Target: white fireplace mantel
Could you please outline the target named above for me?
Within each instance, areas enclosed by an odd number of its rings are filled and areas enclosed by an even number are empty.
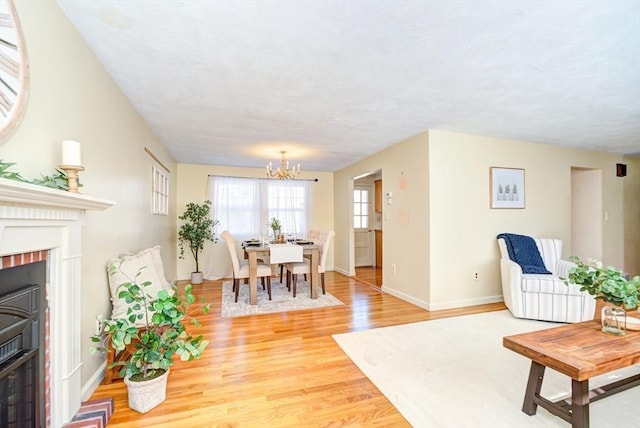
[[[37,185],[6,179],[0,178],[0,204],[10,204],[29,205],[72,209],[81,210],[104,210],[116,204],[110,201],[91,197],[78,193],[73,193]]]
[[[116,204],[110,201],[22,182],[0,178],[0,256],[18,254],[48,249],[48,274],[47,295],[50,318],[50,415],[52,427],[60,427],[70,420],[81,405],[81,355],[80,344],[81,316],[82,242],[82,228],[85,222],[86,210],[104,210]]]

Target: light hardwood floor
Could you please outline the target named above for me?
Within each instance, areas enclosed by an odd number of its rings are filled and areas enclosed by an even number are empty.
[[[206,316],[199,317],[202,323],[201,332],[210,342],[201,359],[185,363],[176,361],[169,377],[166,401],[143,416],[128,408],[126,388],[122,381],[100,386],[91,398],[115,397],[115,412],[108,426],[112,428],[131,427],[324,427],[359,426],[402,427],[409,425],[393,406],[359,370],[332,339],[330,335],[451,316],[504,309],[504,304],[492,304],[469,308],[430,312],[384,293],[378,289],[334,272],[326,272],[327,291],[344,302],[344,306],[284,313],[228,318],[220,318],[221,281],[206,282],[194,288],[194,293],[211,302],[211,312]]]
[[[372,285],[379,288],[383,285],[382,282],[382,267],[365,266],[367,267],[355,267],[355,279],[366,284]]]

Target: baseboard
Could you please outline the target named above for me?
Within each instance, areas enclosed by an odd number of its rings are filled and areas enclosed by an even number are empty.
[[[431,311],[465,307],[481,305],[493,303],[498,303],[504,301],[503,295],[496,295],[494,296],[488,296],[479,298],[451,301],[432,303],[429,306]]]
[[[334,267],[333,269],[334,271],[346,276],[351,276],[354,274],[351,274],[347,271],[343,269]]]
[[[503,302],[504,300],[503,295],[490,296],[478,298],[441,302],[431,303],[414,297],[392,288],[382,285],[381,290],[389,294],[427,310],[432,311],[465,307],[480,305],[485,304]]]
[[[404,293],[400,291],[384,285],[382,285],[381,290],[386,293],[394,296],[400,298],[400,299],[413,304],[424,309],[430,310],[428,309],[429,303],[427,302]]]
[[[106,360],[99,367],[89,380],[83,387],[81,391],[82,396],[82,401],[87,401],[98,387],[104,378],[106,369]]]

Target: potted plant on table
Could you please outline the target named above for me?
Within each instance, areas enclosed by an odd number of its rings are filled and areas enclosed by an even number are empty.
[[[272,217],[270,221],[270,227],[273,231],[274,235],[274,242],[278,242],[278,238],[281,233],[281,221],[274,217]]]
[[[585,291],[596,298],[608,303],[602,308],[602,328],[603,332],[616,335],[626,335],[626,329],[637,329],[635,319],[627,319],[627,312],[637,308],[639,304],[640,294],[640,279],[639,275],[628,281],[621,271],[611,266],[604,267],[599,260],[587,259],[586,264],[577,257],[573,256],[569,260],[575,263],[574,267],[570,268],[568,278],[562,278],[566,285],[575,284],[580,286],[580,291]]]
[[[152,284],[149,280],[138,284],[139,270],[136,277],[118,286],[117,297],[124,300],[128,306],[126,316],[102,321],[100,334],[91,336],[91,340],[101,345],[90,349],[91,352],[99,351],[108,352],[110,346],[116,352],[127,352],[125,359],[111,363],[109,368],[121,366],[120,374],[128,388],[129,407],[144,414],[165,400],[167,380],[174,356],[179,356],[182,361],[189,361],[199,358],[208,343],[201,335],[195,337],[187,332],[185,323],[189,321],[199,328],[199,321],[187,312],[195,300],[190,283],[185,286],[183,295],[179,295],[175,283],[170,291],[162,289],[153,297],[144,290]],[[201,309],[203,314],[209,313],[209,305],[202,304]],[[119,269],[117,265],[110,269]]]
[[[202,284],[203,276],[199,268],[199,261],[198,257],[200,253],[204,248],[205,242],[210,241],[214,243],[217,241],[213,227],[218,224],[218,220],[213,220],[210,215],[211,206],[211,202],[207,200],[203,204],[189,203],[187,204],[185,212],[177,218],[185,222],[180,226],[178,234],[180,251],[180,258],[184,258],[185,249],[189,249],[195,261],[195,271],[191,273],[191,284]]]

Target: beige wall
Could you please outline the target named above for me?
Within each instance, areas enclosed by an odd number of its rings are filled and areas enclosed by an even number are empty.
[[[465,305],[500,299],[501,293],[498,261],[499,255],[495,237],[502,231],[544,237],[562,238],[564,246],[563,255],[567,259],[571,254],[571,166],[603,170],[603,210],[609,214],[603,226],[603,259],[605,263],[622,267],[624,250],[623,239],[622,181],[615,177],[615,163],[621,161],[619,156],[589,151],[433,130],[429,132],[430,137],[431,217],[431,272],[432,294],[430,304],[432,308]],[[489,209],[489,169],[493,166],[523,168],[525,172],[526,209]],[[475,281],[474,275],[477,271],[480,280]]]
[[[624,262],[625,270],[632,275],[640,275],[640,157],[625,157],[621,163],[627,163],[627,177],[618,179],[623,182],[624,194],[624,233],[625,251]]]
[[[207,197],[208,175],[216,175],[242,177],[265,178],[265,172],[264,168],[245,168],[222,166],[187,164],[177,164],[178,175],[177,208],[178,215],[182,214],[189,202],[202,203]],[[326,230],[333,230],[333,213],[334,209],[333,188],[333,173],[325,172],[306,171],[302,170],[300,179],[319,179],[315,186],[315,199],[313,203],[314,217],[312,223],[313,227]],[[179,259],[177,267],[178,278],[188,279],[195,266],[193,259],[189,254],[185,253],[185,259]],[[331,248],[327,261],[327,267],[330,271],[333,266],[333,252]],[[206,253],[202,257],[203,261],[207,260]],[[205,252],[211,251],[206,245]],[[177,220],[177,225],[181,224],[180,220]],[[201,270],[205,271],[201,262]],[[217,245],[224,245],[220,241]]]
[[[502,300],[496,235],[505,232],[560,238],[564,241],[564,257],[571,256],[571,167],[601,169],[603,173],[603,210],[609,215],[603,226],[603,259],[605,263],[624,268],[633,261],[625,261],[624,253],[637,260],[638,240],[633,241],[623,232],[624,211],[631,223],[637,214],[638,204],[623,202],[623,180],[615,177],[615,163],[623,161],[620,156],[596,152],[448,132],[431,130],[360,161],[335,173],[335,206],[350,206],[352,178],[378,169],[382,170],[384,192],[393,192],[393,205],[384,205],[383,290],[431,310],[498,301]],[[489,169],[493,166],[525,168],[526,209],[489,209]],[[353,275],[353,239],[342,239],[335,248],[336,270]],[[346,209],[335,213],[336,232],[341,236],[352,236],[351,215]],[[638,187],[632,177],[628,177],[626,190],[637,195]],[[392,273],[391,264],[396,264],[396,274]]]
[[[352,196],[354,178],[378,170],[382,171],[383,194],[392,191],[392,204],[383,203],[383,290],[423,306],[430,299],[429,278],[430,229],[429,212],[429,133],[422,133],[336,172],[334,179],[334,198],[336,207],[345,207],[335,211],[336,244],[335,251],[335,269],[343,274],[354,275],[353,247],[354,249]],[[393,274],[392,265],[397,267]]]
[[[13,169],[29,179],[52,174],[61,162],[61,140],[74,139],[82,143],[82,160],[86,169],[81,175],[82,193],[116,202],[115,206],[103,212],[88,212],[83,233],[82,296],[82,326],[81,332],[82,368],[82,382],[86,387],[104,359],[101,355],[89,355],[89,337],[95,329],[97,315],[110,316],[111,310],[105,266],[108,260],[123,252],[132,252],[157,244],[162,245],[167,278],[175,278],[175,207],[172,203],[170,216],[154,216],[150,214],[150,184],[153,161],[143,150],[146,145],[172,170],[171,193],[175,195],[175,163],[105,71],[54,1],[17,1],[18,13],[24,29],[31,73],[31,87],[25,115],[15,134],[7,141],[0,144],[0,159],[18,163]]]

